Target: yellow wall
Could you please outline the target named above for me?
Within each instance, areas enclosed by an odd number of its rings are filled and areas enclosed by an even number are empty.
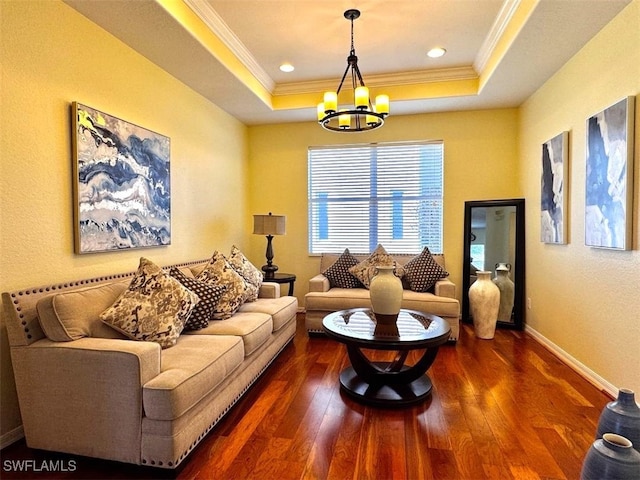
[[[343,134],[325,131],[314,122],[249,127],[249,208],[254,213],[287,214],[287,234],[274,238],[274,263],[280,267],[280,271],[297,274],[296,294],[302,306],[308,287],[308,280],[319,271],[319,257],[309,257],[307,235],[307,150],[309,146],[336,144],[415,140],[444,140],[445,157],[444,206],[444,251],[451,280],[461,287],[464,202],[468,200],[511,198],[519,196],[517,149],[517,109],[502,109],[498,110],[459,112],[390,117],[382,129],[371,132],[352,134]],[[262,237],[250,239],[251,257],[264,259],[266,240]]]
[[[640,92],[640,0],[635,0],[576,55],[522,106],[520,114],[520,167],[524,193],[528,201],[527,230],[527,290],[533,306],[527,314],[527,324],[594,373],[617,387],[626,387],[640,393],[640,224],[638,213],[640,178],[640,98],[636,98],[635,161],[635,198],[633,204],[633,251],[612,251],[592,248],[584,246],[585,165],[586,119],[621,99]],[[569,244],[560,246],[540,243],[540,198],[541,144],[563,131],[570,131],[570,171],[568,183],[569,207]]]
[[[2,59],[0,177],[0,292],[49,283],[135,270],[141,254],[161,264],[206,258],[217,248],[227,252],[233,242],[242,245],[247,227],[237,220],[246,216],[247,130],[243,125],[63,3],[50,1],[3,2],[0,46]],[[73,253],[70,102],[77,101],[171,137],[172,245],[160,248],[78,256]],[[1,329],[1,435],[10,434],[20,425],[3,318]]]

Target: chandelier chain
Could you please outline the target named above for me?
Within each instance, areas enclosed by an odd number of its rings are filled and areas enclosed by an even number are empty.
[[[355,57],[354,35],[354,21],[353,17],[350,18],[351,26],[351,46],[350,55],[354,55]]]

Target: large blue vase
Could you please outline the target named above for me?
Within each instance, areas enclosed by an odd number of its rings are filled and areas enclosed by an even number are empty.
[[[640,452],[640,407],[636,404],[633,391],[622,388],[619,392],[617,399],[607,404],[601,413],[597,430],[596,439],[601,438],[606,433],[615,433],[624,437],[631,441],[634,449]]]
[[[580,479],[583,480],[637,480],[640,476],[640,453],[633,449],[630,441],[624,437],[616,434],[609,433],[605,433],[602,438],[595,441],[589,449],[583,462]]]

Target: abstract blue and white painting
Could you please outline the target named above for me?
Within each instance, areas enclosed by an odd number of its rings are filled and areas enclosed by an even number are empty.
[[[568,165],[568,132],[563,132],[542,145],[541,205],[541,241],[547,243],[566,244],[566,239],[566,207],[567,203],[566,188]]]
[[[74,120],[75,235],[76,253],[86,253],[169,245],[171,240],[170,138],[164,136],[81,104],[74,102]]]
[[[634,97],[628,97],[589,118],[587,122],[586,194],[585,215],[585,244],[589,246],[626,250],[630,249],[631,237],[633,158],[633,149]]]

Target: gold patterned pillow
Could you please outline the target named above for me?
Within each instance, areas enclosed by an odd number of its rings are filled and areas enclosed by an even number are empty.
[[[368,289],[372,278],[377,274],[376,266],[391,266],[395,267],[395,275],[401,278],[404,274],[403,267],[393,259],[393,257],[387,253],[383,246],[379,244],[375,250],[364,260],[348,270],[354,276]]]
[[[263,281],[263,275],[261,271],[257,269],[235,245],[232,245],[231,254],[228,260],[229,264],[242,276],[245,281],[249,283],[248,290],[248,296],[245,300],[250,302],[257,300],[260,287]]]
[[[99,316],[102,321],[132,339],[155,342],[160,344],[163,349],[174,345],[183,329],[186,321],[199,300],[198,296],[186,288],[178,281],[152,262],[145,258],[141,258],[139,267],[128,287],[116,300],[111,306]]]
[[[223,255],[215,250],[211,259],[204,269],[195,279],[210,284],[218,284],[227,287],[223,293],[212,315],[212,319],[217,320],[221,320],[229,318],[237,311],[249,295],[249,284],[243,278],[229,263]]]

